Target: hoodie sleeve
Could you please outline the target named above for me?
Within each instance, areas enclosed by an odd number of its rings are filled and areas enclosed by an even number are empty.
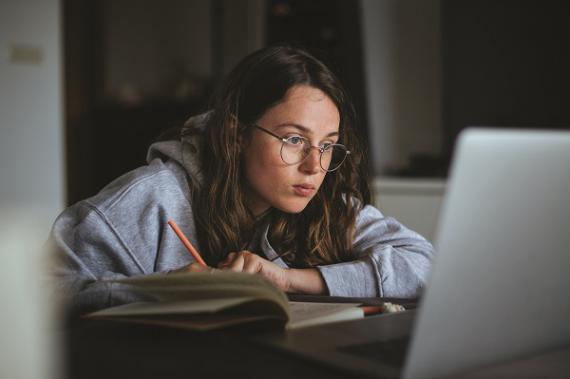
[[[429,272],[434,252],[432,245],[420,235],[408,229],[392,217],[384,217],[378,209],[368,205],[361,210],[357,218],[355,240],[353,250],[357,257],[354,261],[318,267],[328,287],[330,296],[367,297],[392,297],[407,298],[416,297],[425,285]]]
[[[87,201],[83,201],[65,210],[54,223],[49,243],[54,257],[53,267],[52,271],[55,276],[57,295],[63,298],[65,304],[72,315],[81,314],[111,306],[143,299],[122,285],[115,283],[111,283],[107,280],[123,278],[129,276],[145,274],[145,270],[135,255],[130,252],[120,235],[102,213]]]

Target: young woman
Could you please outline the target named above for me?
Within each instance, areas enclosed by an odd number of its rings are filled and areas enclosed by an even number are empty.
[[[57,250],[56,274],[59,288],[68,295],[72,307],[80,313],[134,300],[137,296],[119,285],[101,280],[129,276],[218,269],[241,271],[264,276],[287,292],[344,296],[414,297],[425,283],[434,251],[428,241],[370,205],[364,157],[354,132],[354,111],[338,80],[324,64],[306,52],[291,47],[268,47],[247,56],[229,75],[210,112],[190,119],[182,128],[179,139],[155,143],[150,147],[147,165],[122,176],[93,197],[75,204],[63,212],[54,224],[52,238]],[[201,253],[209,267],[197,264],[166,223],[174,219]]]

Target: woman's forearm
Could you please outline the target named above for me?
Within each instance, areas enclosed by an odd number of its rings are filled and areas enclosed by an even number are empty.
[[[319,270],[317,269],[311,268],[309,269],[288,269],[289,281],[287,292],[304,294],[319,295],[325,295],[329,293],[325,282]]]

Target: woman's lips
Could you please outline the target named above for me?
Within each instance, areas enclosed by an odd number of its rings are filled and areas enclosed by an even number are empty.
[[[315,191],[315,187],[311,185],[306,185],[300,184],[302,185],[294,185],[293,188],[295,193],[299,196],[308,197],[313,195]]]

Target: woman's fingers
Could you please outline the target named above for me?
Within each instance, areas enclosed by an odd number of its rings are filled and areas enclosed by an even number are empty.
[[[203,272],[212,270],[212,268],[203,265],[195,262],[187,266],[188,268],[187,272]]]
[[[254,254],[248,252],[244,252],[242,256],[244,260],[242,271],[247,273],[251,273],[252,274],[261,272],[263,267],[263,259],[260,257]]]
[[[224,267],[229,270],[239,272],[243,271],[244,263],[244,258],[243,254],[239,253],[240,254],[235,254],[235,255],[232,260]]]
[[[248,251],[244,250],[237,253],[230,253],[227,259],[218,266],[219,268],[228,269],[233,271],[251,273],[257,273],[261,271],[262,263],[262,258]]]
[[[196,262],[195,262],[181,267],[180,268],[168,271],[168,274],[178,273],[197,272],[203,272],[210,271],[213,269],[207,266],[204,266]]]
[[[225,262],[226,260],[229,264],[229,262],[233,261],[238,254],[239,253],[234,252],[230,252],[226,258]]]
[[[247,250],[244,250],[237,253],[233,252],[229,253],[225,260],[218,264],[218,268],[237,272],[243,272],[253,274],[258,274],[270,280],[280,288],[286,291],[289,287],[289,270],[286,270],[267,260]]]
[[[232,252],[230,252],[223,261],[219,262],[217,267],[223,269],[223,268],[227,268],[229,265],[235,258],[237,254],[238,253]]]

